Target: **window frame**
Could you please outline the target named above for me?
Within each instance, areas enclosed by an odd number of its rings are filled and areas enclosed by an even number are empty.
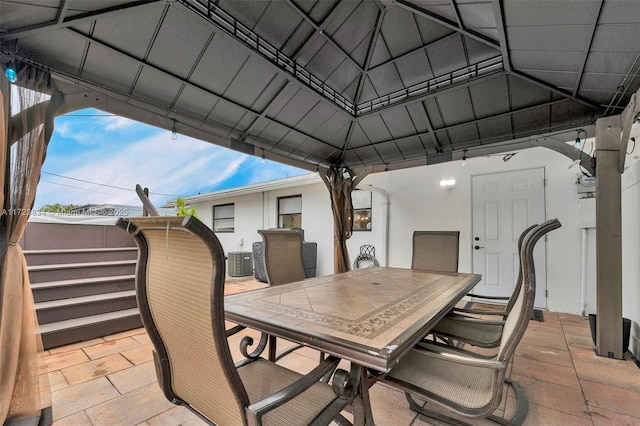
[[[212,227],[214,232],[219,233],[235,233],[235,203],[226,203],[224,204],[212,205]],[[229,217],[216,217],[216,208],[223,207],[227,207],[229,206],[233,206],[233,216]],[[233,220],[233,225],[230,230],[228,227],[220,230],[216,230],[216,222],[222,220]]]
[[[277,197],[277,228],[287,229],[299,227],[302,228],[302,194],[296,194],[292,195]],[[300,211],[296,213],[281,213],[281,200],[292,199],[297,197],[300,201]],[[283,226],[284,222],[283,220],[283,216],[291,216],[294,215],[299,215],[299,222],[298,226],[293,226],[286,228]]]

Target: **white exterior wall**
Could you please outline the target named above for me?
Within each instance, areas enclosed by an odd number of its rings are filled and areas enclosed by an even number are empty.
[[[549,233],[546,243],[548,297],[547,306],[550,311],[579,314],[581,310],[581,248],[582,232],[579,219],[579,195],[575,186],[579,171],[577,167],[569,168],[571,161],[562,155],[544,148],[535,148],[518,152],[509,162],[504,162],[501,156],[468,159],[464,168],[459,161],[369,175],[363,181],[360,187],[373,186],[378,190],[372,196],[372,231],[355,232],[347,243],[352,263],[364,243],[376,246],[376,257],[383,266],[388,255],[388,266],[410,267],[413,230],[460,230],[460,249],[459,270],[466,273],[473,270],[472,257],[471,180],[473,175],[537,168],[544,168],[546,181],[546,219],[559,218],[562,228]],[[218,235],[226,251],[251,251],[251,242],[261,240],[256,229],[277,227],[277,197],[302,194],[302,223],[306,240],[318,243],[317,275],[333,274],[333,224],[328,191],[318,178],[318,183],[227,198],[192,205],[206,224],[212,225],[211,211],[214,204],[235,203],[236,220],[234,233]],[[637,260],[640,249],[640,163],[630,157],[627,171],[623,176],[623,190],[624,298],[623,315],[633,321],[632,335],[640,336],[640,264]],[[586,313],[596,313],[595,256],[595,229],[587,229]],[[440,179],[456,179],[456,184],[450,191],[439,186]],[[385,221],[389,226],[388,239],[385,243]],[[239,246],[240,237],[244,239],[244,246]],[[384,213],[388,206],[388,218]]]

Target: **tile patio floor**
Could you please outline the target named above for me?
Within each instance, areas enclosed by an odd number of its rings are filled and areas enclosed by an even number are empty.
[[[607,359],[595,355],[591,339],[588,319],[575,315],[544,312],[544,322],[532,321],[516,352],[511,369],[511,377],[519,382],[524,388],[530,403],[526,425],[640,425],[640,369],[631,358],[624,361]],[[156,382],[150,342],[143,328],[49,350],[46,356],[52,390],[55,426],[72,425],[150,425],[200,425],[204,423],[184,408],[175,406],[164,399]],[[374,418],[378,426],[406,426],[437,425],[441,423],[423,418],[410,410],[403,394],[379,383],[370,388]],[[309,371],[317,361],[317,352],[304,348],[284,358],[281,363],[290,368],[303,372]],[[227,292],[244,291],[262,285],[252,279],[232,279],[227,282]],[[506,396],[507,411],[513,403],[513,398]],[[483,420],[471,423],[481,425],[493,423]],[[238,342],[230,341],[231,348],[238,348]]]

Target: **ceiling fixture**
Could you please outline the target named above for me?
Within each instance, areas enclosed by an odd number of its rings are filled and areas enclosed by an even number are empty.
[[[264,164],[266,160],[265,157],[265,152],[263,148],[262,150],[261,163]]]
[[[580,138],[580,133],[584,133],[584,139],[586,143],[587,134],[585,130],[583,129],[579,129],[577,132],[577,136],[575,141],[575,145],[574,146],[579,149],[581,146],[582,142]]]
[[[176,140],[178,135],[177,132],[176,125],[176,121],[177,120],[173,119],[173,126],[171,130],[171,138],[172,140]]]
[[[8,63],[6,66],[5,71],[5,75],[9,83],[16,83],[18,80],[18,75],[15,67],[13,63]]]
[[[465,166],[466,162],[466,154],[467,150],[465,150],[467,149],[463,150],[463,156],[461,161],[461,165],[464,166]]]

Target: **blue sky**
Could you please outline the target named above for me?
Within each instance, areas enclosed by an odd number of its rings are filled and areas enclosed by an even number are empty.
[[[50,142],[34,206],[36,209],[50,203],[71,204],[141,204],[134,190],[136,183],[149,188],[151,201],[160,208],[165,202],[178,196],[188,196],[308,173],[304,170],[250,156],[182,135],[172,141],[170,132],[118,116],[110,116],[99,110],[87,109],[59,117],[55,120],[55,130]],[[116,189],[112,187],[123,187],[131,190]]]

